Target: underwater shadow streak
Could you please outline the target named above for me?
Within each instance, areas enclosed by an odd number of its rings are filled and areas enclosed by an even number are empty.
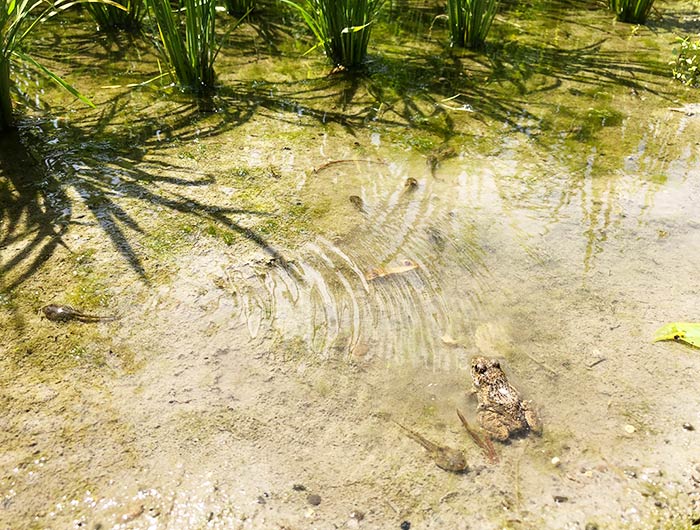
[[[4,277],[25,263],[27,268],[8,284],[2,285],[3,289],[12,290],[34,274],[43,262],[48,259],[59,245],[66,246],[62,238],[67,228],[63,226],[56,232],[54,220],[57,208],[70,204],[67,196],[60,188],[55,178],[46,175],[43,166],[36,162],[35,155],[22,143],[19,130],[6,131],[0,138],[0,174],[7,179],[6,191],[10,192],[10,185],[14,193],[5,194],[9,200],[0,202],[0,249],[4,249],[9,245],[25,238],[32,232],[36,232],[31,241],[0,266],[0,277]],[[38,254],[32,260],[31,255],[38,250]],[[24,216],[25,221],[19,225]]]
[[[194,181],[185,179],[159,176],[137,168],[135,164],[141,160],[129,160],[123,155],[111,162],[112,168],[117,167],[124,181],[120,191],[125,197],[190,215],[212,222],[218,223],[252,241],[274,258],[279,265],[293,275],[298,277],[298,272],[291,267],[284,255],[266,240],[261,234],[230,219],[227,215],[236,214],[268,216],[269,213],[230,207],[205,204],[195,199],[173,192],[172,198],[154,191],[144,183],[157,181],[189,187],[206,185],[216,181],[212,175]],[[141,261],[130,243],[126,234],[118,225],[119,220],[133,230],[143,233],[137,223],[110,196],[104,194],[111,186],[110,181],[105,181],[97,169],[82,169],[77,173],[69,170],[70,165],[69,161],[63,160],[67,173],[72,173],[73,184],[89,194],[98,192],[103,195],[103,203],[96,209],[90,209],[104,231],[109,235],[115,247],[126,260],[134,271],[145,280],[145,271]],[[121,142],[117,135],[116,142]],[[96,165],[101,162],[95,160]],[[85,164],[84,158],[80,161]]]

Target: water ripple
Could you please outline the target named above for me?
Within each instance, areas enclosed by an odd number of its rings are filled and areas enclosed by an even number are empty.
[[[228,270],[239,318],[246,322],[252,340],[272,336],[287,340],[300,340],[318,357],[347,356],[384,359],[388,362],[410,362],[429,366],[434,364],[464,337],[479,309],[481,292],[486,289],[482,247],[477,240],[477,234],[456,203],[435,193],[434,182],[428,177],[417,180],[418,186],[407,184],[408,175],[398,166],[386,166],[382,175],[352,184],[353,175],[367,175],[367,172],[346,171],[346,180],[339,178],[333,195],[316,196],[316,200],[330,202],[330,215],[337,214],[327,226],[342,227],[341,233],[323,230],[299,249],[291,264],[296,274],[273,264],[246,264]],[[348,200],[351,191],[362,198],[362,211],[353,209]]]

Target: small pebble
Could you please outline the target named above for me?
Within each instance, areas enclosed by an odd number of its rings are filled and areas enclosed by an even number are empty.
[[[354,510],[350,515],[351,518],[357,520],[357,521],[361,521],[363,520],[365,516],[364,512],[363,512],[359,510]]]
[[[585,530],[599,530],[599,526],[595,523],[587,523],[585,526]]]
[[[624,426],[625,433],[626,432],[630,434],[634,433],[636,430],[636,429],[633,425],[629,424],[628,424]]]
[[[664,474],[663,473],[660,469],[656,468],[648,467],[646,467],[642,469],[642,473],[646,475],[661,476]]]
[[[312,505],[316,506],[320,505],[321,501],[321,496],[317,494],[309,494],[307,497],[307,502]]]
[[[558,504],[561,503],[567,502],[569,500],[568,497],[555,495],[553,498],[554,502]]]
[[[561,462],[560,458],[555,456],[551,460],[551,464],[556,467],[558,467],[559,466]]]
[[[684,422],[682,426],[684,430],[690,431],[694,431],[695,429],[693,425],[687,422]]]
[[[306,491],[307,488],[302,484],[295,483],[294,485],[293,483],[292,489],[295,491]]]
[[[400,526],[401,530],[409,530],[411,527],[411,523],[408,521],[403,521]]]

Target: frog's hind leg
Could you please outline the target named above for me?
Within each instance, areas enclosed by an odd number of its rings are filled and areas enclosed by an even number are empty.
[[[478,412],[477,417],[479,423],[486,433],[493,439],[503,442],[508,440],[510,433],[507,423],[502,415],[491,410],[486,409]]]

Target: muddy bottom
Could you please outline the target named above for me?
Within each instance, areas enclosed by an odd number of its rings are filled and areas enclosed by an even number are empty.
[[[697,320],[700,267],[700,157],[700,114],[691,94],[671,85],[662,63],[682,6],[651,28],[611,26],[609,14],[582,9],[587,25],[540,6],[542,19],[494,29],[511,47],[494,45],[481,55],[445,51],[439,43],[447,32],[438,25],[417,44],[385,20],[377,38],[384,50],[362,81],[327,78],[323,58],[299,58],[299,52],[260,55],[252,28],[241,33],[247,60],[222,58],[217,112],[201,116],[179,100],[136,90],[102,102],[99,111],[77,110],[54,93],[56,120],[29,113],[15,136],[3,139],[0,304],[0,529],[393,528],[533,529],[694,528],[700,519],[700,357],[697,350],[678,342],[651,343],[655,330],[668,322]],[[470,360],[479,355],[498,358],[510,381],[538,410],[544,430],[495,443],[495,459],[474,442],[456,414],[459,409],[476,430],[478,401],[472,392]],[[442,446],[462,449],[469,467],[462,474],[445,471],[397,423]],[[92,323],[48,321],[38,310],[47,303],[67,304],[118,320]],[[531,46],[544,33],[552,43],[565,33],[574,51],[562,58],[560,48]],[[79,61],[93,61],[81,32],[67,40]],[[436,61],[443,77],[426,83],[423,77]],[[156,57],[145,52],[140,68],[155,67]],[[595,53],[582,44],[600,36]],[[104,108],[113,109],[114,123],[105,123]],[[404,65],[413,85],[401,86]]]
[[[6,528],[319,528],[342,527],[486,528],[685,527],[697,516],[698,488],[697,432],[698,356],[682,344],[649,342],[659,324],[693,314],[695,288],[678,280],[698,275],[699,226],[683,214],[699,191],[696,179],[683,177],[648,204],[644,193],[617,192],[613,200],[616,220],[605,227],[606,248],[596,253],[596,228],[580,223],[582,200],[571,200],[559,208],[556,220],[520,219],[528,210],[507,210],[495,187],[509,164],[499,159],[444,164],[439,182],[423,176],[409,197],[403,195],[406,176],[425,170],[420,164],[377,170],[365,181],[351,181],[355,170],[335,169],[349,190],[364,194],[368,212],[354,211],[344,189],[335,194],[329,212],[343,210],[344,226],[274,255],[249,244],[230,249],[213,239],[194,242],[176,261],[174,276],[159,286],[123,281],[110,309],[122,317],[114,323],[54,323],[26,314],[26,327],[43,331],[48,338],[13,361],[3,354],[4,400],[3,517]],[[512,382],[539,407],[545,432],[495,444],[499,461],[491,464],[465,431],[455,413],[458,408],[475,424],[476,401],[470,393],[469,358],[480,354],[499,357]],[[101,341],[72,352],[78,363],[54,377],[31,362],[89,326]],[[393,421],[406,425],[435,442],[465,450],[469,471],[459,475],[442,470]],[[301,201],[326,200],[307,182],[301,186]],[[416,218],[400,239],[392,237],[413,210]],[[80,228],[80,238],[99,237],[99,228]]]

